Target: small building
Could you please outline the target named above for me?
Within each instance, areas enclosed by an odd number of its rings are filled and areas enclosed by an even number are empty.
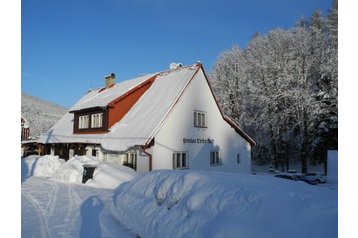
[[[41,139],[46,153],[58,155],[62,158],[67,159],[77,155],[93,155],[104,161],[123,164],[131,167],[138,171],[148,171],[162,169],[190,169],[237,172],[251,172],[251,147],[255,145],[255,141],[251,138],[221,111],[202,65],[200,63],[184,67],[179,64],[171,64],[170,69],[157,73],[142,76],[116,84],[114,73],[106,77],[104,87],[88,91]]]
[[[38,154],[38,147],[39,145],[36,140],[33,139],[30,135],[30,125],[27,119],[26,120],[24,116],[21,116],[21,156],[26,156],[36,154]]]
[[[21,118],[21,141],[28,140],[30,136],[30,132],[29,123],[22,115]]]

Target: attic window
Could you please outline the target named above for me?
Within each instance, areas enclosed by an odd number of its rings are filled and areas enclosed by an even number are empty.
[[[79,119],[79,129],[84,129],[89,127],[89,116],[87,115],[83,116],[80,116]]]
[[[206,112],[194,111],[194,127],[198,127],[205,128],[207,127],[207,119]]]
[[[103,113],[100,113],[96,114],[92,114],[91,117],[91,128],[98,128],[102,127],[103,121]]]

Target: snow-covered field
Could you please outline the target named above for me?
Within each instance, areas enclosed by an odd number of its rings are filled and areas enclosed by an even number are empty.
[[[299,181],[291,181],[272,177],[272,175],[250,174],[212,173],[188,170],[175,171],[163,170],[142,174],[138,174],[126,167],[113,165],[97,161],[94,157],[80,156],[65,162],[54,156],[32,156],[22,159],[21,213],[22,237],[133,237],[137,235],[141,237],[270,237],[278,238],[283,237],[338,237],[338,188],[336,183],[330,183],[313,186]],[[92,164],[97,166],[92,180],[82,185],[82,164]]]

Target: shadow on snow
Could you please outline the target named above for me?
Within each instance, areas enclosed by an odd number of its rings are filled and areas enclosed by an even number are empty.
[[[99,216],[102,211],[104,207],[104,204],[101,199],[100,199],[96,196],[91,196],[82,204],[80,209],[81,219],[81,226],[79,236],[80,238],[101,237],[101,229]]]
[[[35,158],[33,163],[32,164],[30,169],[24,158],[21,158],[21,183],[22,183],[28,178],[34,175],[34,170],[36,166],[37,162],[39,158]]]

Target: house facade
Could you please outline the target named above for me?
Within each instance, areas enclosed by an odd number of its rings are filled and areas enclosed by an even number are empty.
[[[44,153],[54,154],[66,159],[70,158],[76,155],[90,155],[98,157],[100,160],[127,165],[138,171],[148,171],[160,169],[186,169],[209,170],[236,172],[251,172],[251,148],[256,143],[230,119],[223,114],[216,100],[201,63],[187,66],[176,65],[169,70],[153,74],[143,76],[116,84],[114,74],[107,76],[105,87],[87,92],[70,110],[67,114],[54,125],[41,140],[44,145]]]

